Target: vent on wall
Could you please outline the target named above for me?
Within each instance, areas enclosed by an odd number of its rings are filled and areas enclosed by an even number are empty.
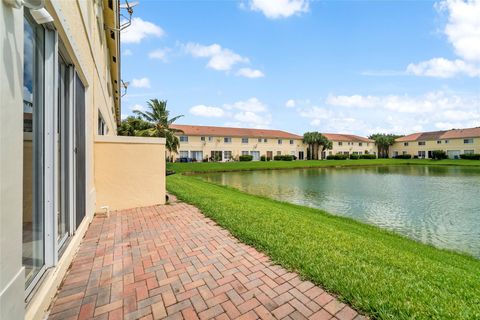
[[[113,10],[113,0],[108,0],[108,7]]]

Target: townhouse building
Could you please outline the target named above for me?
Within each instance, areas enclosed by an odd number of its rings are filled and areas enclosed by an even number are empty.
[[[440,131],[415,133],[396,139],[395,144],[390,147],[390,157],[395,157],[399,155],[411,155],[412,157],[416,156],[420,158],[432,158],[432,152],[436,150],[444,150],[450,159],[459,159],[461,154],[476,153],[480,153],[480,127],[475,128],[456,129]]]
[[[178,154],[172,155],[175,160],[188,159],[188,161],[224,161],[237,160],[240,155],[252,155],[254,161],[258,161],[263,156],[273,159],[277,155],[293,155],[299,160],[307,160],[308,146],[302,142],[302,136],[278,130],[221,127],[209,126],[179,125],[173,125],[174,129],[182,130],[184,134],[178,134],[180,145]],[[332,149],[323,152],[320,158],[324,159],[329,155],[341,153],[346,155],[353,154],[376,154],[376,149],[374,141],[366,138],[354,135],[325,133],[324,135],[332,142]]]
[[[361,155],[364,154],[377,154],[377,149],[374,141],[370,139],[356,135],[344,134],[323,133],[324,136],[332,142],[332,150],[325,150],[322,155],[322,159],[329,155],[342,154],[346,155],[355,154]]]
[[[306,159],[306,148],[302,142],[302,136],[278,130],[236,128],[209,126],[179,125],[172,125],[173,128],[183,131],[183,134],[178,134],[180,142],[180,146],[178,150],[178,154],[172,155],[174,159],[189,159],[195,161],[201,161],[205,160],[214,161],[223,161],[238,160],[239,156],[244,155],[252,155],[254,161],[259,161],[262,155],[272,159],[277,155],[291,155],[300,160]]]

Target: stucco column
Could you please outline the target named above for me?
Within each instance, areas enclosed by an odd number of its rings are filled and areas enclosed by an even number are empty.
[[[0,319],[24,319],[24,269],[22,265],[22,207],[23,133],[23,38],[24,34],[23,27],[23,9],[16,9],[7,5],[4,1],[0,0],[0,117]]]

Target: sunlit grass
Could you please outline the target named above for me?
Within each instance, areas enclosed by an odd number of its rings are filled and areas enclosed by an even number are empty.
[[[199,177],[176,174],[167,178],[167,188],[179,198],[200,208],[204,214],[232,232],[237,238],[265,252],[275,261],[336,294],[344,301],[374,318],[391,319],[480,319],[480,261],[468,256],[434,248],[375,227],[344,218],[330,215],[320,210],[277,201],[245,193],[235,189],[207,182]],[[176,171],[213,171],[292,168],[298,163],[303,167],[312,166],[339,165],[338,161],[264,162],[218,164],[214,163],[178,164],[171,165]],[[361,165],[401,163],[405,160],[357,160],[340,163]],[[467,164],[479,162],[469,161],[445,160],[434,164]],[[428,160],[411,160],[419,164],[433,162]]]

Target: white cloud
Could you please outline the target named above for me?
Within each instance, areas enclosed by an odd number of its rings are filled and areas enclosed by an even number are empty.
[[[438,5],[438,9],[448,11],[448,22],[445,27],[444,31],[455,50],[456,54],[468,61],[480,61],[480,0],[474,0],[460,1],[456,0],[449,0],[443,1]]]
[[[168,60],[168,54],[170,53],[171,49],[167,48],[161,48],[163,49],[158,49],[150,52],[149,54],[149,58],[161,60],[163,62],[167,62]]]
[[[248,58],[243,57],[229,49],[223,48],[218,44],[214,44],[207,46],[202,45],[197,43],[187,43],[184,47],[185,51],[190,54],[194,57],[209,58],[207,65],[207,67],[215,70],[222,71],[229,71],[235,64],[242,63],[247,63],[249,62]]]
[[[367,135],[378,132],[387,132],[405,134],[419,131],[480,126],[480,100],[478,95],[460,95],[455,93],[443,91],[435,91],[416,96],[402,95],[329,95],[324,102],[324,106],[312,106],[312,105],[297,107],[298,114],[309,121],[310,125],[324,132],[341,132]]]
[[[468,99],[454,94],[448,94],[442,91],[436,91],[427,93],[421,96],[396,95],[378,96],[367,95],[367,96],[360,95],[342,96],[329,95],[325,101],[326,105],[360,108],[368,108],[383,109],[400,113],[425,114],[423,113],[438,112],[444,110],[452,110],[465,107],[467,104],[478,108],[480,105],[478,98],[473,97]]]
[[[153,23],[146,21],[138,17],[134,17],[136,18],[132,18],[132,22],[130,26],[121,32],[121,42],[126,43],[139,43],[145,38],[149,36],[160,37],[164,36],[165,32],[162,28],[158,26]]]
[[[240,112],[234,115],[234,119],[243,124],[246,124],[251,127],[260,128],[266,128],[270,125],[271,121],[271,115],[269,114],[260,114],[249,111],[243,111],[245,112]]]
[[[264,77],[264,73],[263,72],[259,70],[255,70],[250,68],[242,68],[238,70],[236,74],[239,76],[241,76],[249,78],[257,78]]]
[[[435,58],[417,63],[412,63],[407,66],[406,72],[418,76],[423,76],[444,78],[448,78],[460,75],[465,75],[471,77],[480,77],[480,46],[480,0],[469,0],[465,1],[455,0],[446,0],[434,5],[441,11],[446,11],[448,15],[448,21],[444,29],[444,32],[452,46],[455,52],[461,59],[450,60],[443,58]]]
[[[329,95],[326,100],[326,104],[330,105],[339,106],[345,106],[352,107],[352,106],[365,108],[368,107],[372,107],[378,105],[379,102],[377,98],[372,96],[353,95],[349,96],[339,95]]]
[[[267,18],[271,19],[286,18],[294,15],[298,15],[309,11],[309,0],[250,0],[249,7],[252,11],[262,12]]]
[[[409,64],[407,67],[407,73],[413,74],[419,76],[437,77],[444,78],[448,78],[463,74],[472,77],[480,77],[480,68],[479,68],[472,64],[466,63],[465,61],[458,59],[452,61],[447,59],[441,58],[434,58],[427,61],[424,61],[417,64]]]
[[[242,101],[238,101],[231,104],[225,104],[220,107],[215,106],[197,105],[190,108],[190,113],[196,116],[216,118],[222,118],[227,120],[226,125],[240,127],[266,128],[270,125],[272,117],[268,110],[268,106],[263,103],[255,97]]]
[[[290,99],[286,101],[285,106],[289,108],[292,108],[296,106],[296,101],[294,99]]]
[[[201,105],[197,105],[192,107],[191,107],[189,111],[190,113],[196,116],[205,117],[224,117],[226,113],[222,108],[211,106]]]
[[[142,111],[147,111],[147,108],[144,106],[139,104],[135,104],[135,105],[131,107],[132,112],[133,111],[135,110]]]
[[[126,49],[122,51],[122,55],[125,56],[129,56],[133,55],[133,53],[130,49]]]
[[[225,104],[224,107],[226,110],[236,109],[244,111],[257,112],[263,112],[267,111],[268,108],[266,104],[262,103],[261,101],[254,97],[251,98],[244,101],[239,101],[232,104]]]
[[[144,77],[145,78],[136,79],[132,79],[130,83],[132,87],[139,88],[150,88],[150,82],[148,78]]]

